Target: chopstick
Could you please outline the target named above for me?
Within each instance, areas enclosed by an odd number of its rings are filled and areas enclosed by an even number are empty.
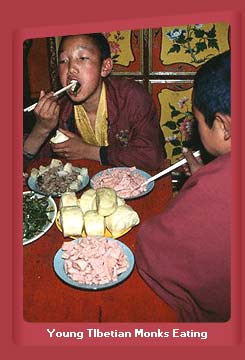
[[[71,88],[76,85],[77,81],[76,80],[72,80],[70,84],[62,88],[54,93],[53,96],[56,96],[64,92],[70,88]],[[31,111],[36,107],[37,103],[37,102],[24,109],[24,112],[28,111],[29,112]]]
[[[142,186],[146,185],[164,175],[165,175],[170,172],[188,162],[187,161],[185,158],[177,162],[169,167],[165,169],[159,173],[151,177],[146,181],[143,183],[139,185]],[[199,150],[193,153],[194,158],[200,156],[200,152]]]

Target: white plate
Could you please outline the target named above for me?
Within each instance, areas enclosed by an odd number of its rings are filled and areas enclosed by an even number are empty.
[[[135,261],[134,260],[134,256],[131,250],[123,243],[117,240],[110,238],[106,238],[110,241],[116,242],[120,245],[124,252],[127,258],[129,265],[128,269],[124,272],[119,275],[117,281],[109,282],[105,284],[99,285],[92,284],[90,285],[86,284],[82,284],[78,282],[73,280],[65,273],[64,266],[64,259],[62,258],[63,250],[59,249],[55,255],[53,263],[54,269],[59,278],[69,285],[82,289],[87,290],[101,290],[115,286],[127,279],[133,270]],[[72,241],[76,243],[79,239]]]
[[[49,195],[55,197],[60,197],[61,195],[62,194],[58,193],[47,194],[40,190],[37,184],[36,178],[35,178],[31,176],[28,179],[28,185],[30,189],[37,193],[44,195]],[[75,192],[79,192],[80,191],[88,185],[89,181],[89,176],[86,175],[85,177],[83,174],[83,179],[78,188]],[[78,173],[82,170],[81,169],[77,167],[73,167],[73,170],[77,171]],[[73,191],[75,190],[70,190]]]
[[[124,170],[122,171],[131,169],[128,167],[116,167],[112,168],[109,168],[98,173],[93,176],[90,181],[90,185],[93,189],[94,187],[94,182],[98,180],[99,180],[100,177],[113,173],[115,171],[122,170]],[[124,196],[120,195],[120,192],[117,193],[118,196],[125,199],[135,199],[143,196],[149,193],[153,189],[155,184],[153,180],[151,183],[147,184],[146,189],[146,190],[141,192],[138,194],[134,196]],[[139,169],[135,169],[131,171],[133,174],[137,174],[141,176],[146,180],[144,181],[148,180],[151,176],[151,175],[144,171]]]
[[[29,239],[27,239],[23,238],[23,245],[26,245],[35,241],[45,234],[51,227],[53,224],[56,218],[57,212],[57,207],[55,201],[50,197],[48,197],[49,207],[49,209],[53,209],[55,211],[51,211],[47,213],[48,217],[50,221],[44,226],[40,232],[39,232],[33,237]],[[27,192],[23,192],[23,196],[26,194],[33,192],[31,191],[25,191]],[[34,195],[39,198],[42,197],[43,197],[43,195],[37,194]]]

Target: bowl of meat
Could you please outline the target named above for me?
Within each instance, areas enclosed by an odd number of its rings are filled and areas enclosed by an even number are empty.
[[[83,168],[75,167],[70,163],[63,164],[60,160],[52,159],[51,163],[47,166],[40,165],[38,169],[34,168],[32,169],[29,177],[27,183],[31,190],[40,194],[47,195],[55,197],[60,197],[62,193],[69,191],[77,192],[83,189],[88,185],[89,181],[88,171],[87,168]]]
[[[90,185],[94,190],[105,187],[113,188],[116,192],[119,197],[125,199],[133,199],[144,196],[150,192],[154,187],[154,181],[153,181],[146,185],[141,185],[152,176],[145,171],[132,167],[115,167],[113,168],[109,168],[100,172],[93,176],[90,180]]]

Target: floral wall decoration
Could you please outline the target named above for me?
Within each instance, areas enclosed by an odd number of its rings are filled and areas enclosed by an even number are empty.
[[[200,66],[200,65],[219,53],[229,49],[229,35],[228,37],[229,28],[228,24],[222,23],[216,24],[190,24],[183,26],[173,28],[163,28],[163,35],[161,58],[165,64],[168,63],[179,61],[189,63],[195,66]]]
[[[188,146],[188,141],[190,138],[193,119],[193,114],[191,110],[191,90],[185,90],[180,93],[174,92],[168,89],[164,89],[158,96],[161,104],[161,127],[165,135],[166,145],[166,149],[168,157],[173,163],[179,158],[182,153],[182,148]]]
[[[120,65],[127,66],[134,60],[134,58],[131,47],[131,31],[116,31],[114,32],[110,32],[104,33],[104,34],[108,40],[110,46],[112,58],[114,64],[120,63]]]
[[[115,31],[103,33],[108,40],[110,46],[113,63],[113,74],[116,75],[133,77],[142,76],[144,71],[143,50],[143,30],[127,30],[125,31]]]
[[[214,23],[210,30],[205,31],[202,24],[197,24],[193,25],[187,25],[186,29],[174,29],[165,33],[173,43],[172,47],[168,51],[168,53],[175,52],[179,53],[183,49],[185,53],[190,55],[190,61],[198,64],[207,60],[213,55],[209,54],[205,55],[203,51],[209,48],[211,48],[219,50],[219,48],[216,36],[216,28]],[[198,56],[201,52],[202,55],[199,59]]]

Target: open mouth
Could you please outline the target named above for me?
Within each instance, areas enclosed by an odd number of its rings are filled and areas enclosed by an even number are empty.
[[[78,81],[75,81],[73,86],[72,86],[70,91],[72,94],[72,95],[76,96],[79,89],[81,85]]]

